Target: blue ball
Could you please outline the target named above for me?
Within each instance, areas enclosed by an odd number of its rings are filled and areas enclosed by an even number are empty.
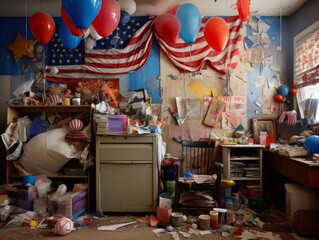
[[[304,147],[308,152],[310,154],[319,153],[319,136],[317,135],[312,135],[308,137],[307,137],[304,143]]]
[[[27,175],[23,177],[22,184],[25,186],[29,186],[33,185],[31,186],[35,185],[36,179],[33,175]]]
[[[167,225],[166,231],[168,232],[172,232],[173,231],[173,227],[169,225],[168,227]]]

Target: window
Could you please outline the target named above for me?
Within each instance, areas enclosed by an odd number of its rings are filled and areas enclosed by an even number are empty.
[[[319,53],[319,21],[318,21],[312,25],[302,32],[295,36],[294,41],[294,85],[298,88],[297,97],[297,101],[301,117],[303,118],[307,118],[316,122],[319,122]]]

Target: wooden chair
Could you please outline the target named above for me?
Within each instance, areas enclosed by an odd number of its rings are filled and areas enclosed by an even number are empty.
[[[215,141],[185,141],[181,141],[182,151],[182,160],[176,166],[175,195],[173,206],[173,210],[185,213],[193,213],[198,214],[202,212],[209,213],[207,212],[215,207],[220,206],[221,200],[221,177],[222,163],[214,160]],[[195,176],[204,176],[216,174],[218,178],[213,182],[196,183],[194,179],[186,179],[185,175],[186,171],[191,172]]]

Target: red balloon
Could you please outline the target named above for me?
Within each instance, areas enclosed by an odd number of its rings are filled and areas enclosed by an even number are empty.
[[[222,18],[218,17],[212,17],[206,22],[204,30],[204,35],[205,39],[210,46],[212,48],[215,50],[220,52],[224,50],[228,42],[229,38],[229,30],[227,22]]]
[[[120,12],[120,8],[118,4],[115,0],[102,0],[102,5],[100,10],[97,16],[92,23],[93,26],[96,31],[100,36],[105,37],[109,36],[115,30],[119,23],[121,14]]]
[[[297,93],[297,89],[296,88],[292,88],[290,91],[291,94],[296,95]]]
[[[64,23],[72,35],[77,36],[81,36],[83,35],[85,31],[83,31],[80,29],[76,27],[68,15],[63,6],[62,4],[61,9],[61,13],[62,19]]]
[[[250,0],[237,0],[237,7],[239,15],[239,18],[243,21],[247,21],[249,19],[250,15]]]
[[[175,44],[179,37],[180,28],[180,24],[178,18],[174,15],[166,13],[165,14],[161,14],[155,18],[154,23],[154,27],[157,34],[162,37],[165,42]]]
[[[281,95],[279,94],[278,94],[274,96],[274,100],[279,103],[283,102],[285,98]]]
[[[168,8],[167,13],[174,15],[175,15],[177,10],[180,6],[180,4],[176,4]]]
[[[52,17],[46,13],[42,12],[37,12],[32,15],[30,19],[30,28],[32,33],[40,43],[45,44],[47,44],[51,39],[55,31],[55,23]]]

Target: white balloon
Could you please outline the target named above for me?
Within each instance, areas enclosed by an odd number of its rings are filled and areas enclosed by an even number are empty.
[[[121,10],[124,11],[128,12],[131,17],[135,12],[136,10],[136,4],[134,0],[118,0],[118,5],[119,5]]]
[[[96,40],[91,37],[87,37],[89,38],[85,38],[84,41],[85,48],[88,50],[92,50],[96,45]]]
[[[101,37],[96,31],[92,25],[88,28],[90,29],[90,34],[93,39],[98,40],[102,39],[102,35]]]

